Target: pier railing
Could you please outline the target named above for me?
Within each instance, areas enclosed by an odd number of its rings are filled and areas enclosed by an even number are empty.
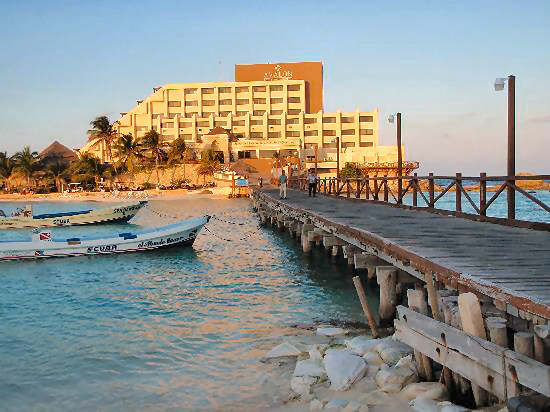
[[[540,199],[533,195],[531,188],[522,187],[518,182],[535,181],[543,181],[544,191],[549,189],[550,175],[516,176],[487,176],[484,172],[477,176],[462,176],[461,172],[453,176],[437,176],[431,173],[427,176],[419,176],[415,173],[411,176],[381,176],[358,178],[325,178],[317,179],[317,192],[326,195],[360,199],[410,208],[416,208],[444,214],[449,214],[457,216],[498,223],[503,223],[515,226],[533,227],[539,223],[550,231],[550,223],[516,220],[515,192],[520,194],[531,202],[550,214],[550,206]],[[507,218],[487,217],[488,210],[503,193],[507,192]],[[454,210],[439,208],[438,202],[448,193],[455,193]],[[292,177],[289,183],[291,188],[308,191],[308,183],[306,178],[300,178]],[[463,211],[463,204],[469,204],[475,213],[467,213]],[[404,205],[403,201],[406,194],[411,194],[411,205]],[[474,192],[479,192],[479,202],[474,201]],[[442,185],[437,185],[442,181],[446,182]],[[465,182],[474,184],[465,185]]]

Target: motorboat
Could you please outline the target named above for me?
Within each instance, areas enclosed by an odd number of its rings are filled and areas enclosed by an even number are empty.
[[[211,216],[203,216],[184,220],[173,224],[151,228],[146,228],[130,232],[125,232],[105,237],[85,237],[55,238],[50,230],[34,229],[31,240],[15,241],[0,241],[0,260],[38,259],[60,257],[91,255],[98,255],[144,251],[172,247],[192,245],[198,233],[209,220]]]
[[[11,216],[7,216],[4,212],[0,210],[0,229],[12,229],[31,228],[94,224],[103,223],[126,222],[132,218],[143,207],[147,205],[148,201],[139,201],[137,202],[125,203],[103,208],[85,210],[54,213],[49,213],[34,215],[32,211],[32,206],[28,205],[15,211]]]

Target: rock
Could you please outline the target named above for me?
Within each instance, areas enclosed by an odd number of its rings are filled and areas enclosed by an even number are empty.
[[[367,371],[367,365],[364,359],[345,350],[327,350],[323,362],[327,375],[331,382],[331,389],[336,390],[347,390],[357,381],[363,377]]]
[[[411,383],[401,390],[400,395],[405,399],[410,401],[411,400],[420,398],[425,399],[430,399],[438,401],[443,401],[448,400],[448,394],[446,389],[444,385],[440,383],[436,382],[422,382],[418,383]]]
[[[359,355],[363,356],[368,352],[373,351],[375,346],[379,343],[379,340],[366,336],[357,336],[353,338],[344,341],[345,345],[353,352]]]
[[[424,399],[420,398],[422,399],[415,399],[410,402],[409,405],[414,411],[421,412],[439,412],[439,409],[438,402],[430,399]]]
[[[309,346],[309,348],[308,352],[311,360],[315,360],[322,361],[324,351],[325,351],[328,346],[329,345],[320,344],[316,345],[313,345]]]
[[[343,410],[342,408],[342,412],[358,412],[361,408],[362,406],[359,402],[355,401],[351,400],[353,401],[349,401],[347,405]]]
[[[302,397],[311,393],[311,386],[316,383],[317,379],[315,377],[305,376],[300,377],[292,377],[290,384],[291,388],[294,392]]]
[[[317,335],[330,336],[339,336],[347,334],[350,331],[341,328],[333,327],[318,327],[317,330]]]
[[[385,405],[391,404],[393,402],[393,398],[388,395],[388,394],[384,392],[379,390],[375,390],[368,393],[360,398],[360,401],[370,406]]]
[[[412,349],[408,347],[406,348],[395,346],[391,346],[386,348],[379,352],[379,354],[383,361],[389,366],[393,366],[402,358],[407,356],[412,353]]]
[[[333,409],[341,409],[346,407],[348,403],[348,401],[346,400],[342,400],[334,399],[336,400],[332,400],[325,405],[325,409],[329,410]]]
[[[298,356],[303,352],[296,347],[297,346],[290,344],[292,343],[284,342],[279,345],[275,347],[268,352],[265,357],[268,359],[291,356]]]
[[[322,377],[326,376],[326,373],[320,361],[309,359],[305,360],[299,360],[296,364],[295,370],[294,371],[293,376],[297,377],[301,376]]]
[[[396,367],[407,367],[413,371],[417,374],[418,374],[417,367],[416,369],[416,364],[413,360],[413,356],[411,355],[407,355],[409,356],[404,357],[399,360],[395,366]]]
[[[439,408],[439,412],[466,412],[471,411],[470,409],[454,404],[453,403],[448,401],[443,401],[445,402],[440,402],[437,404]]]
[[[368,352],[364,354],[363,358],[369,365],[378,366],[385,364],[385,363],[378,353],[374,352]]]
[[[324,406],[322,402],[317,399],[315,399],[310,402],[309,410],[312,411],[317,411],[322,410]]]
[[[391,367],[386,367],[379,370],[375,377],[375,382],[381,391],[392,393],[396,393],[401,391],[403,387],[411,383],[418,381],[418,376],[416,372],[412,370],[407,366]]]
[[[546,411],[550,410],[550,399],[540,394],[532,394],[530,395],[522,395],[508,399],[507,402],[507,407],[510,412],[535,412]]]

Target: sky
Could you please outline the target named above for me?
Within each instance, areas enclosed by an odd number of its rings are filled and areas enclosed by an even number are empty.
[[[321,61],[324,67],[324,111],[380,110],[380,144],[395,144],[395,124],[387,123],[389,113],[403,113],[403,139],[407,159],[420,161],[421,173],[477,175],[481,172],[499,175],[506,173],[507,127],[507,94],[493,91],[494,78],[516,75],[516,170],[550,174],[550,1],[368,1],[284,1],[259,2],[243,1],[68,1],[0,0],[0,150],[11,154],[27,145],[38,152],[56,139],[72,148],[83,146],[90,120],[99,115],[108,115],[113,122],[151,92],[153,87],[164,84],[234,80],[234,64]]]

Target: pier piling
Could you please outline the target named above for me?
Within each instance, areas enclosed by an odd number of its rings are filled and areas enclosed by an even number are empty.
[[[396,309],[397,301],[396,287],[397,285],[397,269],[392,266],[376,266],[376,273],[377,280],[380,290],[379,317],[381,325],[392,325]]]

